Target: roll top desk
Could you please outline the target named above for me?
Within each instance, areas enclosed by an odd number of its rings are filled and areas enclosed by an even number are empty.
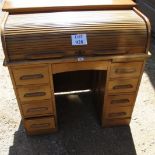
[[[86,88],[85,82],[81,84],[80,76],[86,75],[92,83],[89,87],[95,95],[96,103],[100,105],[100,112],[101,123],[103,127],[107,127],[121,125],[128,125],[130,122],[138,90],[143,72],[145,62],[148,57],[148,53],[150,34],[150,24],[147,18],[135,8],[136,4],[130,0],[126,1],[116,0],[109,2],[76,2],[68,0],[62,4],[60,1],[49,1],[45,2],[40,0],[36,3],[23,2],[15,0],[8,0],[4,2],[3,9],[6,13],[1,28],[2,32],[1,35],[3,48],[5,56],[4,65],[8,67],[24,125],[27,132],[29,135],[49,133],[57,130],[57,113],[54,93],[62,89],[61,84],[64,80],[64,75],[68,73],[75,80],[67,82],[68,86],[66,85],[67,90],[78,89],[78,81],[80,88]],[[75,72],[79,74],[79,76],[74,76]],[[57,82],[53,79],[59,79]]]

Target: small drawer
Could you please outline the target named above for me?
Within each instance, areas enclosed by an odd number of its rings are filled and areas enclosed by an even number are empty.
[[[41,116],[50,115],[54,114],[53,105],[51,100],[43,100],[39,101],[33,101],[21,103],[23,104],[21,105],[22,107],[23,114],[25,118],[30,117],[34,117]]]
[[[119,93],[132,92],[136,91],[138,83],[138,79],[116,79],[114,80],[110,80],[108,84],[108,93]]]
[[[105,127],[118,126],[129,125],[131,120],[130,118],[126,118],[124,119],[105,119],[103,122],[103,127]]]
[[[132,109],[134,108],[131,107],[120,107],[116,108],[107,108],[105,112],[105,115],[106,119],[121,118],[126,118],[131,117],[132,113]]]
[[[47,65],[45,66],[37,67],[31,66],[23,68],[19,67],[21,68],[13,68],[12,70],[16,85],[21,85],[36,84],[45,83],[49,83],[49,78],[48,67]]]
[[[130,62],[128,63],[112,63],[111,65],[110,78],[125,77],[139,77],[140,75],[143,64],[143,62]]]
[[[130,106],[134,105],[135,99],[135,95],[109,95],[108,97],[107,95],[106,102],[107,103],[105,103],[107,107],[112,107],[110,108],[114,107],[125,106]]]
[[[41,117],[41,118],[25,119],[24,120],[24,125],[26,130],[28,134],[32,135],[37,134],[43,134],[53,132],[56,127],[55,122],[55,121],[54,117]]]
[[[42,85],[38,86],[28,86],[17,88],[18,94],[21,102],[28,101],[37,100],[50,99],[51,97],[51,93],[50,86],[45,85]]]

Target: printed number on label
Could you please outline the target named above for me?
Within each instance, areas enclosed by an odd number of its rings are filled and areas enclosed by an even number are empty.
[[[83,45],[87,45],[87,35],[85,34],[74,34],[76,35],[71,35],[72,43],[73,46]]]

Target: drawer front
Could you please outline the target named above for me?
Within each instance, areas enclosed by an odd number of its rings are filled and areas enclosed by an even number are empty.
[[[127,119],[105,119],[103,123],[104,128],[105,127],[116,126],[126,125],[129,125],[131,119],[129,118],[125,118]]]
[[[24,119],[24,125],[26,129],[26,131],[30,134],[35,134],[48,133],[53,131],[54,128],[55,130],[56,124],[55,126],[55,121],[54,117],[44,117],[40,118],[26,119]]]
[[[132,92],[136,91],[138,83],[138,79],[117,79],[109,81],[108,88],[108,93],[121,93],[128,92]]]
[[[107,95],[106,102],[107,103],[105,103],[107,107],[111,107],[112,109],[112,107],[127,106],[132,106],[134,104],[135,100],[135,95],[109,95],[108,97]]]
[[[119,107],[117,108],[107,108],[105,114],[106,119],[121,118],[127,118],[131,117],[132,113],[132,107]]]
[[[125,77],[139,77],[140,75],[143,63],[144,62],[131,62],[129,63],[112,63],[111,65],[110,78]]]
[[[45,83],[49,83],[49,77],[48,70],[48,66],[36,67],[33,66],[31,67],[32,66],[25,68],[16,68],[12,69],[14,78],[15,80],[16,85],[21,85],[36,84]]]
[[[50,100],[43,100],[39,101],[35,101],[25,102],[22,104],[22,110],[25,118],[28,117],[34,117],[39,116],[52,115],[54,113],[53,108],[52,101]]]
[[[21,102],[24,101],[40,100],[46,99],[50,99],[51,97],[51,92],[50,87],[46,85],[41,85],[43,86],[36,86],[26,87],[22,87],[17,89],[19,97]]]

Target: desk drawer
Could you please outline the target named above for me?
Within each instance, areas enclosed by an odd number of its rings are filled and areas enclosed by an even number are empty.
[[[49,99],[51,98],[51,91],[49,86],[45,85],[41,85],[39,86],[29,86],[21,87],[17,89],[19,97],[21,102],[26,101],[38,100]]]
[[[48,83],[49,81],[48,66],[42,66],[38,67],[34,66],[28,66],[30,67],[20,68],[13,68],[12,70],[16,85],[24,85],[33,84]]]
[[[35,117],[39,116],[52,115],[54,113],[52,101],[50,100],[43,100],[39,101],[35,101],[25,102],[22,104],[22,109],[24,117]]]
[[[116,126],[129,125],[130,124],[130,120],[132,119],[128,118],[124,118],[126,119],[122,118],[124,119],[105,119],[103,123],[104,128],[105,127]]]
[[[106,101],[106,103],[105,103],[107,107],[111,107],[112,108],[122,106],[130,106],[134,105],[135,97],[135,95],[131,94],[133,95],[126,94],[128,95],[111,95],[107,96]]]
[[[134,108],[130,107],[119,107],[117,108],[107,108],[105,114],[106,119],[121,118],[126,118],[131,117],[132,113],[132,109]]]
[[[110,80],[108,86],[108,93],[121,93],[128,92],[132,92],[136,91],[138,83],[138,79],[117,79],[113,80]]]
[[[24,125],[28,134],[39,134],[43,133],[42,134],[51,132],[56,128],[55,121],[54,117],[44,117],[40,118],[26,119],[24,119]]]
[[[112,63],[111,65],[110,78],[125,77],[139,77],[140,75],[143,63],[144,62],[130,62],[128,63]]]

